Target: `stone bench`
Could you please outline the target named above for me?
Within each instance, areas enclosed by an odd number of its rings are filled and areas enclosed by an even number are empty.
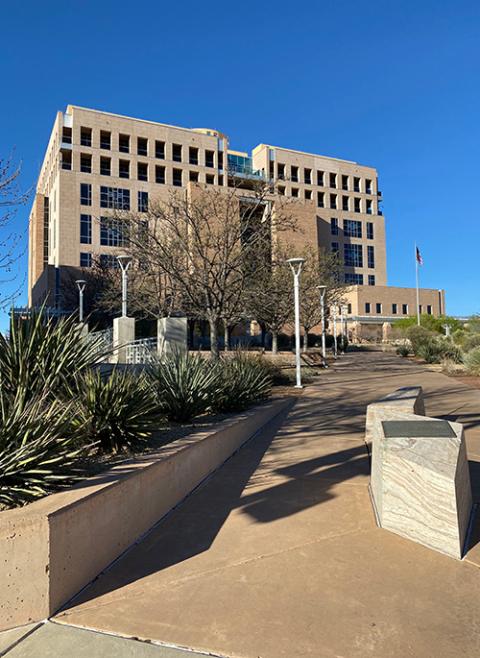
[[[421,386],[398,390],[369,406],[367,410],[366,441],[371,443],[371,475],[370,490],[378,525],[402,536],[458,559],[462,557],[472,509],[472,497],[463,428],[461,424],[426,417]]]

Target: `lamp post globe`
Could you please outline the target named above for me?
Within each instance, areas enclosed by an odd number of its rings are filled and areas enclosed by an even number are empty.
[[[87,280],[79,279],[75,281],[77,286],[79,294],[79,322],[83,324],[84,314],[84,305],[83,301],[84,291],[86,286]]]
[[[132,256],[125,254],[117,256],[118,261],[122,272],[122,317],[127,317],[127,288],[128,276],[127,272],[132,262]]]

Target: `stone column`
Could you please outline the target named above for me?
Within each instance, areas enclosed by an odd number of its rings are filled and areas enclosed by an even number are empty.
[[[126,363],[126,345],[135,340],[135,318],[131,317],[120,317],[113,320],[113,345],[114,351],[112,357],[112,361],[115,363]]]
[[[160,318],[157,323],[157,349],[159,355],[171,353],[175,351],[186,351],[188,347],[187,333],[188,329],[187,317],[167,317],[165,318]]]

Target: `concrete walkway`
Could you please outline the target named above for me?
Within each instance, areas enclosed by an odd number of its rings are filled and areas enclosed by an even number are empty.
[[[187,648],[230,658],[271,658],[311,656],[317,658],[440,658],[475,657],[480,655],[480,542],[475,545],[461,563],[375,527],[367,489],[369,466],[363,439],[366,404],[400,386],[418,384],[425,388],[427,414],[464,422],[478,501],[480,474],[480,391],[392,355],[377,353],[352,353],[343,358],[334,372],[326,373],[299,398],[287,417],[282,417],[241,451],[150,534],[90,586],[55,621],[60,623]]]

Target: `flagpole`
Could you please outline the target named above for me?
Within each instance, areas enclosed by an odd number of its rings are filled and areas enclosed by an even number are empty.
[[[420,318],[419,294],[419,266],[417,254],[417,246],[415,242],[415,253],[416,275],[416,296],[417,318],[417,324],[419,327],[421,323]]]

